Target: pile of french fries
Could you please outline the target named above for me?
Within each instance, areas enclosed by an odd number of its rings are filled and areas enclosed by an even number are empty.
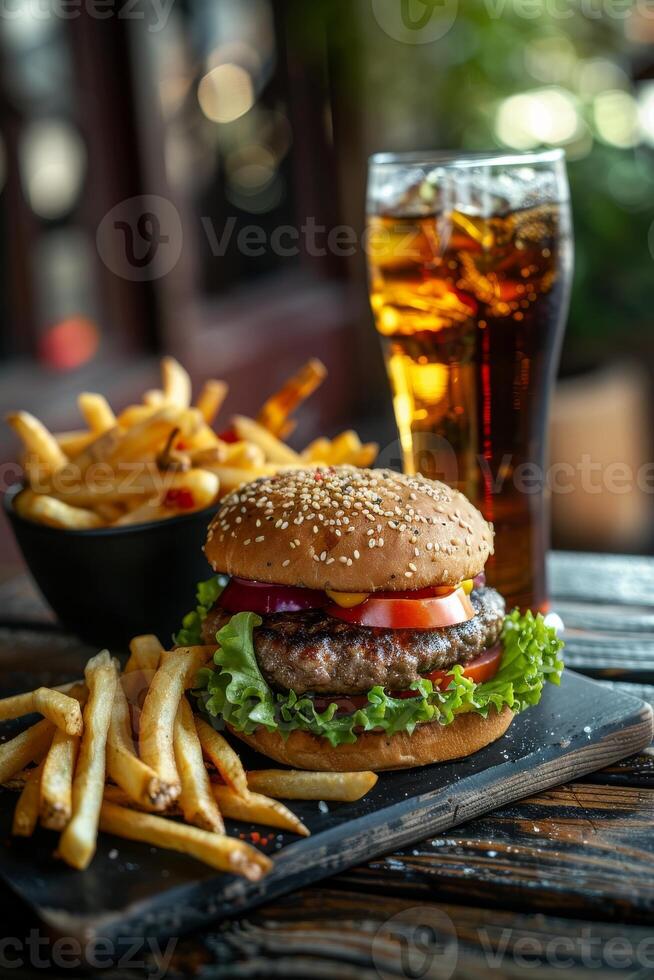
[[[16,511],[27,519],[65,529],[80,530],[147,523],[209,507],[245,482],[286,469],[316,464],[370,466],[379,452],[376,443],[362,444],[355,431],[347,430],[332,440],[320,437],[299,453],[284,442],[296,426],[290,415],[322,383],[327,371],[319,360],[312,359],[263,405],[256,419],[235,415],[219,436],[214,424],[228,391],[225,381],[208,380],[193,405],[190,375],[175,359],[166,356],[161,363],[161,388],[146,391],[140,404],[131,405],[116,415],[102,394],[82,393],[77,400],[87,428],[53,435],[38,418],[25,411],[10,413],[6,419],[23,443],[22,463],[26,486],[15,502]]]
[[[225,833],[224,818],[252,822],[308,836],[306,825],[278,799],[353,801],[365,795],[378,779],[373,772],[333,773],[280,770],[245,771],[238,754],[218,731],[194,712],[186,692],[193,687],[198,670],[212,660],[216,645],[165,650],[155,636],[145,634],[130,641],[130,656],[123,671],[106,649],[87,661],[83,679],[57,688],[44,688],[0,700],[0,721],[40,712],[43,719],[0,746],[0,785],[20,792],[14,813],[12,834],[30,837],[38,824],[60,834],[55,854],[77,870],[87,868],[96,851],[98,831],[188,854],[214,868],[258,880],[271,869],[271,860],[248,842]]]

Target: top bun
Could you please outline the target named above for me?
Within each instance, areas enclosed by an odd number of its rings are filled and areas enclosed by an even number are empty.
[[[284,585],[352,592],[403,591],[437,585],[453,585],[480,572],[493,548],[493,529],[465,496],[443,484],[420,476],[406,476],[390,470],[372,470],[338,466],[292,470],[252,481],[226,497],[209,528],[205,553],[214,570],[241,578]]]

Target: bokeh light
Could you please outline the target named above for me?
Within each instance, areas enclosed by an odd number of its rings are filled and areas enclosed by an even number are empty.
[[[633,96],[627,92],[620,90],[610,90],[597,95],[593,104],[593,115],[596,130],[599,138],[606,143],[621,148],[630,148],[638,145],[640,134],[638,106]]]
[[[71,316],[60,321],[47,329],[41,338],[38,347],[39,360],[51,368],[62,371],[74,370],[91,360],[97,352],[100,344],[100,332],[94,321],[82,316]]]
[[[506,99],[499,105],[495,121],[495,135],[502,144],[512,148],[527,150],[542,144],[559,145],[572,141],[581,131],[581,121],[573,96],[567,90],[551,87],[536,90],[512,96]]]
[[[641,86],[638,93],[638,114],[641,133],[643,140],[654,147],[654,82],[648,81]]]
[[[217,66],[209,71],[201,80],[198,87],[198,100],[202,111],[206,117],[212,121],[223,124],[233,122],[249,111],[255,103],[255,94],[251,76],[248,71],[239,65],[231,63],[225,63]]]
[[[25,194],[33,211],[41,218],[54,219],[64,216],[72,209],[81,191],[86,168],[86,149],[80,134],[72,125],[62,120],[38,120],[27,126],[21,140],[19,149],[21,178]]]

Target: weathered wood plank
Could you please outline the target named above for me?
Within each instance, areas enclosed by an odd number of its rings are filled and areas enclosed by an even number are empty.
[[[654,965],[654,944],[649,929],[500,911],[481,905],[462,907],[385,894],[383,890],[362,894],[348,893],[328,887],[312,887],[264,907],[254,915],[226,925],[218,934],[209,933],[202,947],[211,951],[212,964],[203,963],[202,976],[233,980],[237,978],[337,978],[372,980],[413,977],[510,978],[538,975],[549,980],[561,978],[635,976]],[[171,962],[171,977],[182,977],[199,944],[193,939],[181,944]]]
[[[386,894],[410,894],[418,897],[527,910],[590,916],[602,920],[648,922],[654,913],[654,842],[651,831],[654,820],[654,788],[577,783],[553,789],[479,818],[463,826],[340,875],[334,882],[369,892],[383,889]]]
[[[558,596],[567,601],[576,600],[594,603],[623,604],[630,606],[651,606],[654,593],[654,559],[648,557],[570,552],[551,552],[548,559],[549,585],[554,607]]]

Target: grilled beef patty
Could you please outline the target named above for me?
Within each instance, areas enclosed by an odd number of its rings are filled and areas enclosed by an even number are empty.
[[[391,690],[404,690],[427,672],[450,669],[456,663],[465,664],[498,641],[504,619],[505,603],[500,594],[490,587],[473,590],[470,598],[476,614],[474,618],[461,624],[432,630],[386,629],[357,626],[338,620],[317,609],[291,613],[279,613],[264,616],[262,625],[254,631],[254,645],[258,664],[268,684],[275,689],[299,693],[314,692],[336,694],[364,693],[377,684]],[[216,633],[232,616],[216,605],[203,622],[203,639],[211,643]]]

